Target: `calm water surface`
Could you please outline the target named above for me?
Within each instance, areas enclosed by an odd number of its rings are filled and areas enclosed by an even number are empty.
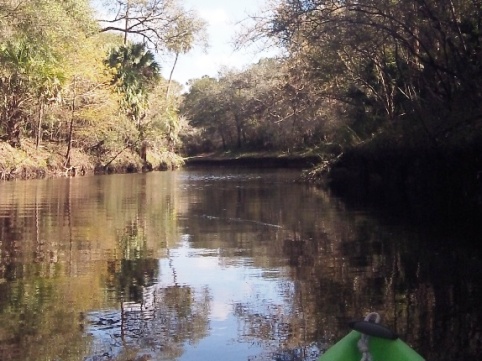
[[[380,311],[384,321],[429,360],[478,360],[482,352],[482,279],[480,251],[471,246],[471,236],[463,230],[441,233],[381,217],[363,208],[351,208],[324,191],[292,182],[299,174],[293,171],[216,169],[0,183],[0,360],[181,360],[283,360],[310,361],[347,332],[347,321],[373,311]]]

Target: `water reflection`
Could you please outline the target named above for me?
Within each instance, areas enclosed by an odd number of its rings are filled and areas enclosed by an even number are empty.
[[[480,251],[459,244],[462,236],[458,233],[438,235],[399,223],[382,221],[364,209],[349,209],[339,200],[322,191],[294,183],[296,172],[233,170],[195,170],[176,172],[6,183],[0,184],[0,352],[3,360],[223,360],[315,360],[318,353],[345,333],[347,321],[373,310],[380,311],[385,321],[429,360],[475,360],[482,352],[480,299],[482,295],[481,282]]]

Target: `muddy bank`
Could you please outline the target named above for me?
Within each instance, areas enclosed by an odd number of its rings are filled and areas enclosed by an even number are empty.
[[[267,156],[260,154],[262,155],[253,155],[233,157],[226,156],[222,157],[209,155],[205,156],[190,157],[185,159],[185,167],[208,166],[222,166],[226,167],[230,166],[235,167],[272,168],[288,168],[303,169],[310,168],[320,163],[320,157],[312,155],[306,156],[301,155],[291,156]]]

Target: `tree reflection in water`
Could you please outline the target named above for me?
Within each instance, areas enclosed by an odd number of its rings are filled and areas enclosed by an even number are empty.
[[[121,303],[121,309],[91,312],[87,314],[87,327],[86,331],[94,337],[92,361],[96,357],[102,356],[112,358],[122,359],[128,355],[133,354],[153,357],[162,354],[168,359],[174,359],[182,355],[184,342],[193,343],[207,335],[207,330],[209,311],[209,295],[207,289],[196,298],[189,287],[183,286],[173,286],[161,288],[156,285],[143,287],[141,301],[125,301]]]
[[[396,220],[388,220],[365,208],[351,209],[325,191],[284,181],[285,172],[219,171],[215,173],[193,171],[2,184],[0,188],[0,354],[2,361],[99,360],[140,361],[145,359],[184,360],[213,359],[307,361],[347,332],[347,322],[372,310],[380,311],[384,321],[428,359],[448,361],[457,360],[478,360],[482,354],[481,329],[482,270],[480,266],[480,233],[463,235],[461,227],[442,234]]]

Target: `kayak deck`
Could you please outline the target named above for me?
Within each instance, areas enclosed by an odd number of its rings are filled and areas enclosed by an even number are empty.
[[[424,358],[399,338],[393,340],[376,337],[370,337],[368,343],[370,352],[373,358],[373,361],[424,361]],[[318,361],[359,361],[362,359],[362,355],[358,348],[357,344],[361,337],[361,333],[357,331],[352,331],[321,355]]]

